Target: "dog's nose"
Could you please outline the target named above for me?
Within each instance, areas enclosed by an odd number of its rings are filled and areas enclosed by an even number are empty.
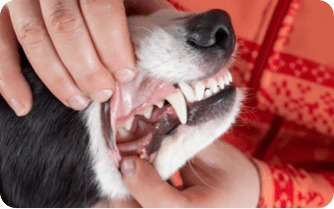
[[[200,50],[205,50],[205,51],[218,54],[220,57],[224,57],[233,52],[235,43],[235,37],[233,29],[229,15],[225,11],[216,9],[217,10],[211,10],[207,12],[201,14],[192,18],[189,22],[187,33],[187,42],[192,46]]]

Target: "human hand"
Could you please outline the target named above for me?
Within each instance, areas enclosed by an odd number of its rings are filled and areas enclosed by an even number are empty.
[[[7,3],[2,9],[0,17],[0,93],[20,117],[26,115],[32,107],[32,96],[29,85],[22,75],[18,50],[18,41],[22,46],[30,62],[38,75],[53,94],[65,105],[76,110],[84,109],[90,101],[103,102],[111,97],[115,88],[115,80],[122,82],[127,82],[134,78],[136,71],[134,55],[128,31],[123,0],[94,1],[90,0],[71,1],[65,0],[49,0],[45,1],[33,0],[16,0]]]
[[[163,181],[152,165],[147,162],[136,157],[129,157],[124,159],[121,163],[121,169],[124,180],[135,200],[114,202],[110,202],[110,206],[119,207],[199,207],[207,208],[212,207],[256,207],[258,203],[260,195],[260,182],[259,175],[255,166],[249,159],[234,147],[226,143],[220,141],[216,141],[196,155],[185,167],[180,170],[180,173],[184,182],[184,187],[181,189],[177,189],[169,185],[167,182]]]

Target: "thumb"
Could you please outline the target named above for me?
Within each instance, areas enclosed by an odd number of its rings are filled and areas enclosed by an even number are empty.
[[[171,207],[184,207],[186,202],[186,197],[180,192],[162,179],[159,174],[153,166],[148,162],[137,157],[127,157],[122,160],[120,167],[123,179],[132,194],[142,207],[162,207],[166,208]]]

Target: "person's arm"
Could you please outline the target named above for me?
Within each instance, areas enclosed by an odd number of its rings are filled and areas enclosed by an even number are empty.
[[[321,174],[313,173],[309,173],[300,168],[295,168],[291,165],[276,165],[253,159],[254,163],[257,165],[261,178],[261,195],[259,207],[270,207],[268,208],[277,207],[281,208],[287,207],[291,207],[295,208],[300,207],[314,207],[318,208],[323,207],[329,204],[333,198],[334,192],[334,172],[326,172]]]

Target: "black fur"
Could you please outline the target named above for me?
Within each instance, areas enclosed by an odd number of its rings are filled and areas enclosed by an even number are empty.
[[[22,58],[23,73],[32,88],[34,99],[34,106],[30,113],[24,117],[17,117],[8,105],[4,99],[0,96],[0,190],[3,201],[8,205],[12,207],[85,207],[90,206],[98,200],[97,184],[93,181],[95,175],[93,171],[88,148],[89,136],[81,115],[82,113],[78,112],[66,107],[50,93],[37,76],[32,69],[27,60]]]

